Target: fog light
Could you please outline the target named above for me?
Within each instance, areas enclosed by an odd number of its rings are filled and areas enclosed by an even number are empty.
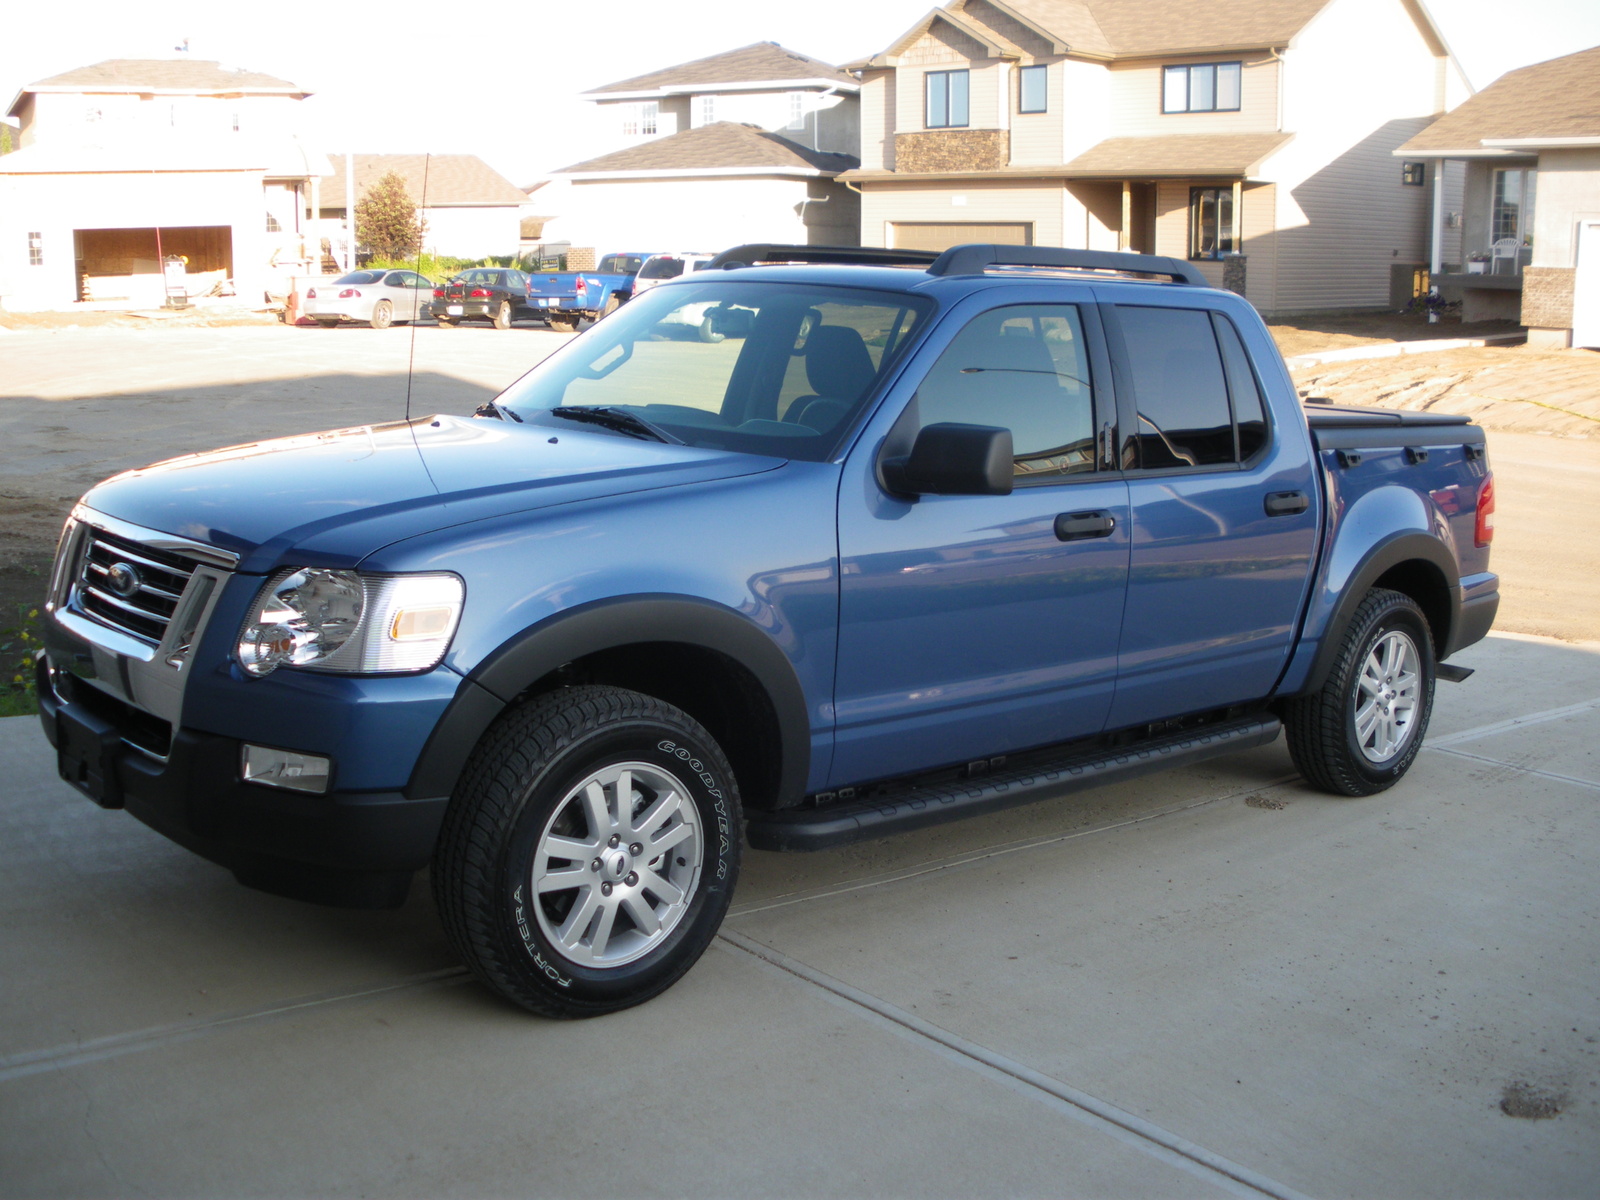
[[[321,794],[328,790],[332,761],[325,757],[248,744],[242,746],[242,774],[245,781],[292,790]]]

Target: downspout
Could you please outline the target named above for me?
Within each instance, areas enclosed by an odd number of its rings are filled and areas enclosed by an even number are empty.
[[[1429,300],[1437,295],[1437,278],[1442,272],[1442,252],[1444,171],[1445,159],[1434,159],[1432,208],[1430,226]],[[1428,308],[1428,323],[1438,324],[1439,316],[1436,305],[1429,303]]]

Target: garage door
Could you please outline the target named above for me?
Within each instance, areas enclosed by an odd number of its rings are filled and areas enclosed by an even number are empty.
[[[973,223],[969,224],[892,222],[889,227],[892,248],[941,251],[955,245],[971,243],[1013,245],[1033,245],[1032,223]]]

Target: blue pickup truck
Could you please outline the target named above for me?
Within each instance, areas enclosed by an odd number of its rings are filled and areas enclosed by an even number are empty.
[[[652,256],[650,252],[620,252],[603,255],[594,271],[534,273],[528,277],[527,306],[545,316],[552,329],[575,332],[581,320],[596,320],[614,311],[632,296],[637,275],[643,264]]]
[[[742,843],[769,850],[838,846],[1261,745],[1286,730],[1292,758],[1311,785],[1350,797],[1387,789],[1414,764],[1439,680],[1467,676],[1443,660],[1486,635],[1499,599],[1489,560],[1494,495],[1482,431],[1461,417],[1303,405],[1257,312],[1179,260],[1032,247],[961,246],[944,253],[737,247],[709,270],[661,285],[563,347],[471,418],[437,416],[243,445],[129,471],[91,489],[68,521],[53,571],[38,673],[42,720],[66,780],[270,892],[329,904],[393,906],[426,866],[444,928],[478,978],[518,1005],[561,1017],[608,1012],[655,996],[690,968],[720,925],[740,869]],[[708,344],[680,317],[715,311],[729,336]]]

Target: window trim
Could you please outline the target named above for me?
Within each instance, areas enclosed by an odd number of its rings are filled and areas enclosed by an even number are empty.
[[[29,259],[28,263],[30,267],[44,265],[43,258],[43,231],[27,231],[27,243]]]
[[[1238,236],[1239,214],[1232,212],[1233,200],[1233,189],[1230,185],[1215,185],[1191,186],[1188,207],[1188,260],[1193,261],[1220,261],[1238,253]],[[1216,193],[1219,206],[1217,248],[1213,253],[1201,253],[1197,248],[1197,201],[1201,194],[1209,192]],[[1220,205],[1224,196],[1229,206],[1228,236],[1223,238]],[[1228,249],[1221,248],[1225,241]]]
[[[788,92],[789,115],[786,130],[791,131],[803,131],[806,126],[806,118],[807,114],[805,105],[806,93],[798,90]]]
[[[1220,61],[1162,65],[1159,90],[1158,88],[1160,111],[1164,115],[1223,113],[1242,111],[1243,75],[1243,60],[1218,60]],[[1189,79],[1191,70],[1208,67],[1213,69],[1213,105],[1208,108],[1189,107],[1191,90]],[[1238,69],[1239,83],[1237,102],[1231,108],[1217,105],[1217,72],[1223,67],[1234,67]],[[1171,73],[1178,71],[1184,72],[1184,108],[1168,108],[1168,80]]]
[[[1049,71],[1048,64],[1029,64],[1018,68],[1017,114],[1022,115],[1033,115],[1049,113]],[[1030,72],[1038,72],[1038,78],[1043,79],[1040,107],[1031,108],[1025,107],[1025,98],[1026,90],[1024,82]]]
[[[971,104],[970,68],[924,71],[924,129],[970,128]],[[945,122],[937,124],[930,119],[933,115],[931,94],[934,77],[945,78],[944,108]],[[950,79],[958,75],[962,77],[962,121],[953,120]]]

